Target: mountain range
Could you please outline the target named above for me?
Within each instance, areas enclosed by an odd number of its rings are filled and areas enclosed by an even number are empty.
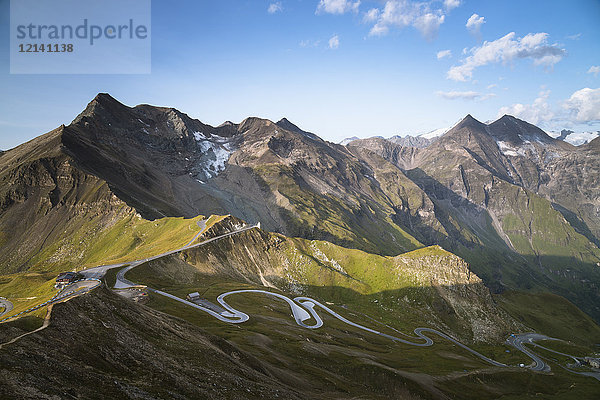
[[[22,293],[23,285],[46,286],[57,271],[97,265],[108,259],[120,237],[129,240],[118,257],[149,243],[148,225],[171,231],[170,238],[178,238],[184,228],[177,222],[202,215],[230,216],[214,226],[214,235],[235,225],[260,222],[262,230],[251,231],[205,250],[200,248],[148,264],[136,277],[141,281],[184,290],[202,281],[251,284],[297,293],[325,296],[372,311],[374,301],[392,310],[408,309],[408,321],[426,321],[468,342],[502,343],[504,335],[514,330],[547,329],[546,334],[562,333],[561,322],[577,320],[579,325],[565,338],[586,346],[600,341],[600,208],[600,137],[578,147],[552,137],[536,126],[508,115],[486,125],[469,115],[439,137],[356,138],[335,145],[285,119],[275,122],[255,117],[211,127],[175,109],[145,105],[128,107],[106,94],[98,94],[72,122],[0,155],[0,293]],[[235,343],[221,369],[233,364],[251,369],[236,372],[252,380],[257,370],[272,397],[276,387],[297,388],[311,372],[286,376],[276,361],[256,365],[257,352],[232,333],[225,336]],[[415,375],[423,369],[403,375],[402,396],[446,397],[463,384],[458,376],[429,385]],[[325,392],[320,384],[311,386],[311,396],[338,396],[349,372],[340,370],[335,380],[338,392]],[[532,304],[546,304],[554,304],[558,313],[533,315],[525,310]],[[136,323],[106,315],[100,318],[124,329],[140,329]],[[109,291],[80,306],[91,309],[97,300],[116,307]],[[145,324],[157,312],[169,312],[169,306],[152,303],[157,311],[143,311]],[[262,331],[252,336],[255,344],[270,341]],[[218,327],[210,325],[210,342],[217,343]],[[493,398],[496,389],[486,389],[480,397]],[[320,372],[327,370],[323,360],[315,355]],[[346,393],[365,394],[350,384]],[[172,279],[180,273],[187,286]],[[415,301],[428,311],[422,313],[411,301]],[[382,399],[395,392],[385,389]],[[274,354],[286,354],[277,346]]]

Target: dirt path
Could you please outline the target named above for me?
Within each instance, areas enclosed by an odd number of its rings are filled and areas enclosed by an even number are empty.
[[[53,305],[51,304],[50,304],[47,309],[47,313],[44,319],[43,325],[41,327],[34,330],[30,332],[25,333],[5,343],[1,344],[0,345],[0,350],[5,346],[14,343],[20,339],[26,336],[31,334],[36,333],[48,327],[50,323],[52,309]]]

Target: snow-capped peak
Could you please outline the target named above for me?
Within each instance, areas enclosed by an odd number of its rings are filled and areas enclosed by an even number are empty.
[[[557,139],[562,140],[575,146],[583,145],[588,143],[600,136],[600,131],[594,132],[576,132],[569,130],[563,130],[560,132],[549,132],[549,135]]]
[[[345,146],[349,144],[350,142],[361,139],[356,136],[354,136],[352,137],[346,138],[342,140],[339,144]]]
[[[452,125],[447,127],[435,129],[435,130],[417,135],[417,136],[422,137],[428,139],[432,139],[437,138],[443,135],[449,131],[462,121],[463,120],[458,121]]]

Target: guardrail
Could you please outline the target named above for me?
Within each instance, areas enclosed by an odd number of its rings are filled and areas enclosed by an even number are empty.
[[[10,316],[0,320],[0,323],[13,319],[22,315],[28,313],[35,311],[43,307],[63,299],[72,295],[77,291],[72,290],[64,293],[60,292],[50,299],[45,302]],[[86,281],[97,281],[98,283],[97,285],[86,290],[86,292],[95,288],[101,285],[101,280],[94,278],[88,279],[82,279],[72,282],[69,286],[79,282]]]

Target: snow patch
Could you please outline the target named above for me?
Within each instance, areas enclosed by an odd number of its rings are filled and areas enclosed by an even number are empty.
[[[416,136],[422,137],[428,139],[433,139],[441,136],[447,133],[448,132],[461,122],[461,120],[459,120],[451,126],[443,128],[441,128],[425,133],[423,133]]]
[[[205,135],[201,132],[193,132],[193,133],[195,140],[199,142],[207,139]]]
[[[228,160],[231,152],[226,149],[222,146],[213,146],[212,149],[215,156],[215,160],[208,161],[208,169],[214,172],[214,176],[218,175],[221,171],[225,169],[225,164]]]
[[[360,138],[356,136],[354,136],[352,137],[343,139],[341,142],[339,142],[340,145],[345,146],[349,144],[351,142],[357,140],[361,139]]]
[[[504,155],[513,157],[520,156],[527,157],[527,151],[536,151],[530,141],[526,141],[524,145],[518,148],[512,146],[508,143],[503,141],[497,141],[498,146],[500,150]]]
[[[443,135],[448,132],[451,128],[440,128],[430,132],[418,135],[420,137],[426,138],[427,139],[431,139],[439,137]]]
[[[200,155],[199,170],[198,175],[203,177],[205,179],[209,179],[216,176],[225,169],[225,166],[230,156],[234,149],[230,138],[213,135],[208,139],[203,132],[194,132],[193,134],[196,141],[196,145]],[[200,183],[204,184],[204,181],[197,179]]]
[[[568,135],[565,139],[565,141],[575,146],[579,146],[588,143],[599,136],[600,136],[600,132],[582,132],[580,133],[572,133]]]

